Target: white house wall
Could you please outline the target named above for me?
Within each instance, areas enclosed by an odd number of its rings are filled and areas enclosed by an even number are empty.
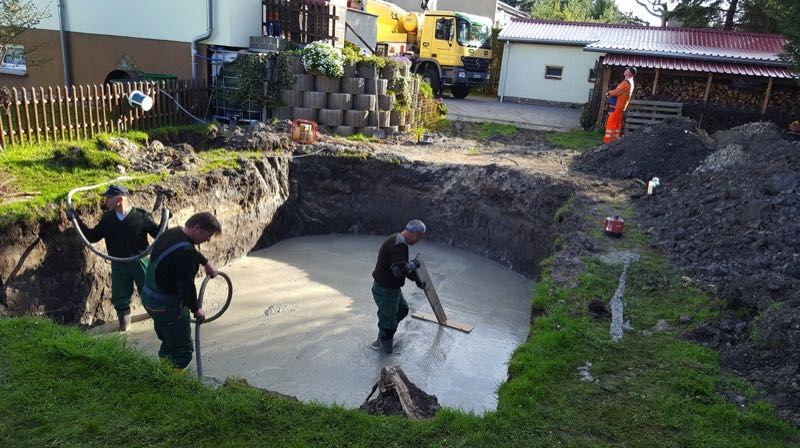
[[[66,6],[67,30],[75,32],[182,42],[190,42],[192,38],[205,32],[207,27],[207,0],[62,0]],[[250,35],[261,35],[261,26],[262,8],[260,0],[214,0],[214,32],[211,38],[203,42],[207,44],[248,48]],[[36,28],[50,30],[59,30],[58,0],[32,0],[40,10],[47,10],[51,16],[42,21]]]
[[[588,100],[589,92],[593,85],[589,80],[589,70],[593,68],[600,53],[584,52],[581,47],[573,46],[547,45],[506,42],[500,77],[499,96],[504,97],[511,97],[536,100],[573,103],[584,103]],[[547,65],[563,67],[562,80],[545,79],[545,69]]]

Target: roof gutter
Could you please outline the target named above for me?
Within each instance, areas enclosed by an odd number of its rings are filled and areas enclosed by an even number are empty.
[[[589,47],[585,47],[584,51],[608,53],[642,56],[662,58],[699,60],[706,61],[721,62],[734,64],[741,63],[780,67],[789,67],[790,64],[779,61],[773,61],[758,59],[733,58],[718,56],[711,56],[682,53],[658,53],[650,51],[640,50],[622,50],[613,48]]]
[[[502,38],[498,37],[497,41],[505,42],[524,43],[539,44],[556,45],[579,46],[584,46],[592,44],[597,41],[556,41],[541,39]]]
[[[197,36],[192,39],[191,46],[192,74],[192,80],[197,80],[198,73],[197,47],[198,43],[211,37],[214,28],[213,17],[213,0],[208,0],[208,4],[207,8],[208,12],[208,16],[207,31],[203,34]]]

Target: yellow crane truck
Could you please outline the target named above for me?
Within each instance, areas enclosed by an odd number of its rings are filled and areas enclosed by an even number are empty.
[[[426,11],[422,13],[407,12],[396,5],[380,0],[368,0],[366,4],[366,12],[377,16],[377,51],[387,56],[407,56],[412,60],[414,72],[420,74],[432,87],[435,94],[439,94],[443,88],[449,88],[454,98],[465,98],[472,87],[482,87],[488,84],[491,53],[492,22],[490,18],[452,11]]]

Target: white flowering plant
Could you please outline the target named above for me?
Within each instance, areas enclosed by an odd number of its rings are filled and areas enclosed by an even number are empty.
[[[316,41],[303,48],[301,52],[303,65],[307,71],[317,71],[326,76],[336,78],[342,77],[343,71],[344,57],[340,49],[333,47],[330,43],[322,41]]]

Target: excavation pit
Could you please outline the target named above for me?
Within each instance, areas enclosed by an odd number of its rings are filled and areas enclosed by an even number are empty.
[[[441,405],[479,413],[497,409],[497,386],[507,378],[507,364],[514,349],[526,340],[530,318],[531,280],[489,259],[425,239],[410,249],[411,256],[419,252],[426,263],[449,319],[474,325],[475,329],[469,334],[408,317],[400,323],[396,339],[397,354],[387,355],[369,349],[368,344],[376,338],[377,309],[370,292],[372,281],[371,274],[379,246],[385,236],[368,236],[333,234],[286,239],[231,263],[224,268],[233,280],[235,291],[232,305],[220,319],[202,327],[202,350],[204,375],[221,379],[232,376],[245,378],[251,385],[294,396],[302,400],[356,407],[362,403],[385,365],[399,365],[419,388],[437,396]],[[136,322],[126,338],[142,351],[155,356],[159,345],[150,321]],[[412,313],[417,310],[432,312],[424,295],[410,280],[402,290]]]

